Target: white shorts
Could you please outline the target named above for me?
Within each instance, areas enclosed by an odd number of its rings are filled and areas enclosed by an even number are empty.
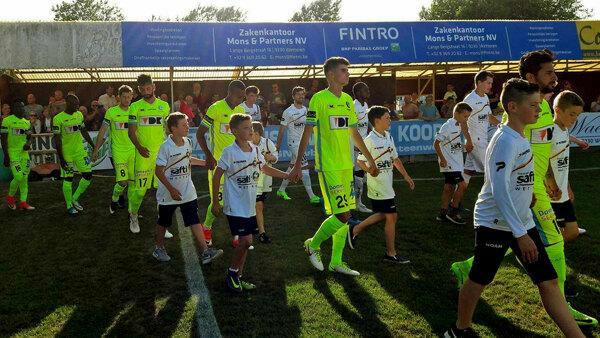
[[[479,173],[484,173],[485,152],[486,154],[487,143],[478,143],[480,144],[475,143],[473,149],[470,153],[467,153],[464,165],[464,169],[467,170],[475,171]]]
[[[289,142],[288,147],[291,153],[290,163],[290,167],[291,166],[296,163],[296,161],[298,158],[298,152],[299,142],[297,143],[290,143]],[[304,154],[303,154],[300,160],[301,160],[301,164],[302,168],[308,166],[308,162],[306,159]]]

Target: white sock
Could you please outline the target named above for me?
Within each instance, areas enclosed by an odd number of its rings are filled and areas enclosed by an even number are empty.
[[[305,169],[307,170],[302,170],[302,178],[303,184],[307,193],[309,197],[310,198],[311,198],[315,195],[312,189],[311,179],[310,177],[309,170]]]
[[[463,172],[462,175],[466,185],[468,185],[471,178],[471,175],[467,174]]]
[[[363,178],[362,177],[354,176],[354,187],[356,195],[356,204],[361,206],[362,202],[363,180]]]
[[[279,191],[284,192],[285,192],[286,189],[289,183],[289,180],[285,179],[283,179],[281,184],[279,188]]]

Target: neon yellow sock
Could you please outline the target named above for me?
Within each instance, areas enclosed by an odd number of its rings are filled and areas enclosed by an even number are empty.
[[[313,249],[318,250],[322,242],[328,239],[332,236],[342,227],[347,224],[341,222],[334,214],[325,219],[315,234],[313,235],[310,246]]]
[[[564,241],[556,244],[549,246],[545,248],[549,258],[557,274],[558,278],[558,283],[562,294],[564,295],[564,286],[566,279],[566,261],[564,249]]]
[[[16,193],[20,185],[21,180],[15,177],[14,176],[10,183],[8,195],[11,196],[15,196]]]
[[[113,189],[112,197],[112,201],[115,202],[117,202],[120,196],[123,192],[126,187],[127,186],[122,186],[118,183],[116,183]]]
[[[63,180],[63,184],[62,188],[67,208],[68,209],[72,208],[72,199],[73,195],[72,188],[72,181]]]
[[[27,201],[28,193],[28,176],[26,175],[25,174],[21,180],[19,187],[20,195],[20,201],[22,202]]]
[[[129,207],[129,212],[133,214],[138,214],[140,208],[147,189],[143,188],[142,189],[138,188],[133,188],[132,190],[132,185],[128,191]]]
[[[348,225],[344,224],[333,234],[332,239],[333,243],[332,247],[332,251],[330,265],[332,268],[336,266],[341,265],[343,252],[346,242],[346,238],[348,230]]]
[[[87,189],[91,183],[91,180],[88,180],[84,178],[83,178],[79,181],[78,186],[74,194],[73,195],[73,200],[78,201],[81,196]]]
[[[205,218],[204,223],[204,227],[206,227],[208,229],[212,229],[213,224],[216,218],[212,212],[212,200],[207,209]]]

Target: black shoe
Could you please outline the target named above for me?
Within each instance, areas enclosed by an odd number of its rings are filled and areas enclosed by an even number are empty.
[[[355,249],[356,245],[356,238],[353,234],[353,230],[356,225],[349,225],[348,230],[347,239],[349,248],[351,249]]]
[[[410,260],[404,257],[400,256],[396,254],[395,256],[390,256],[386,254],[385,254],[383,258],[384,263],[385,262],[389,262],[399,264],[406,264],[410,263]]]
[[[112,215],[119,209],[120,209],[118,202],[115,202],[111,201],[109,209],[111,215]]]
[[[565,284],[564,287],[564,293],[566,297],[573,298],[578,296],[579,292],[572,286]]]
[[[238,275],[237,272],[232,271],[228,269],[226,273],[226,282],[229,289],[234,292],[239,293],[243,291],[242,285]]]
[[[471,337],[478,337],[476,333],[470,328],[469,328],[462,330],[457,329],[456,326],[454,326],[444,333],[443,337],[446,338],[457,338],[466,337],[464,338]]]
[[[446,214],[444,214],[440,213],[437,217],[436,215],[436,221],[443,222],[447,221],[446,216]]]
[[[127,201],[126,201],[124,196],[122,195],[120,195],[118,200],[118,204],[119,208],[123,209],[127,208]]]
[[[467,223],[457,214],[446,214],[445,216],[447,220],[453,223],[459,225],[463,225]]]
[[[267,232],[258,235],[259,242],[260,242],[264,244],[268,244],[272,243],[272,242],[266,233]]]

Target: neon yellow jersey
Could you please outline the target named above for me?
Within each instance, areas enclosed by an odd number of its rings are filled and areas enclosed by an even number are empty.
[[[313,95],[310,102],[305,125],[314,126],[315,164],[316,170],[323,171],[328,171],[352,169],[353,165],[351,144],[349,128],[356,127],[357,119],[354,103],[351,97],[343,91],[340,97],[335,96],[330,90],[324,89]]]
[[[119,105],[109,108],[107,111],[104,118],[104,123],[110,127],[110,135],[112,152],[130,152],[135,148],[128,135],[129,110],[123,110]]]
[[[137,135],[140,145],[147,148],[150,152],[157,153],[161,145],[165,139],[165,132],[166,118],[169,114],[170,110],[168,103],[160,99],[156,98],[152,104],[151,104],[142,99],[132,103],[129,108],[129,119],[128,123],[132,125],[137,125]]]
[[[544,179],[548,170],[552,148],[552,139],[554,127],[553,115],[548,102],[544,99],[539,106],[541,110],[537,122],[534,124],[526,125],[524,129],[524,136],[530,141],[534,159],[534,193],[536,194],[547,195],[544,183]]]
[[[232,109],[227,102],[223,99],[212,104],[208,109],[202,121],[203,125],[209,128],[210,142],[209,148],[214,157],[218,162],[224,149],[235,141],[235,137],[231,132],[229,125],[232,114],[238,113],[245,114],[245,111],[243,107],[239,105]]]
[[[0,133],[7,134],[7,146],[8,154],[10,155],[14,154],[17,155],[24,151],[23,148],[27,141],[27,135],[31,133],[31,125],[29,120],[25,118],[19,118],[14,115],[10,115],[3,118],[1,124]]]
[[[84,151],[83,138],[80,130],[84,128],[84,119],[83,114],[79,111],[77,111],[72,114],[62,112],[54,116],[52,123],[52,129],[54,134],[61,135],[62,146],[63,150],[63,155],[66,153],[72,153]]]

